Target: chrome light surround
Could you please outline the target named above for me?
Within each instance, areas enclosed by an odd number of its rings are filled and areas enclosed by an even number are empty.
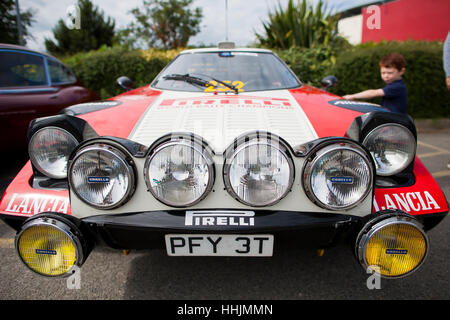
[[[28,145],[28,149],[30,160],[36,169],[43,174],[51,178],[58,179],[63,179],[67,177],[67,163],[70,155],[78,144],[78,140],[69,132],[59,127],[49,126],[40,129],[33,134]]]
[[[136,186],[135,168],[132,159],[118,146],[112,144],[100,142],[95,142],[80,148],[70,163],[69,172],[69,183],[71,188],[80,200],[98,209],[111,209],[116,208],[126,203],[134,193]],[[102,195],[103,201],[95,200],[95,196],[107,190],[107,195]]]
[[[401,172],[409,166],[414,159],[416,151],[416,141],[414,136],[408,128],[396,123],[386,123],[371,130],[365,137],[362,143],[369,151],[375,163],[377,175],[384,176],[394,175]],[[396,165],[391,162],[394,161],[400,161],[400,163]],[[388,136],[382,136],[387,133],[388,131]]]
[[[286,196],[291,190],[294,181],[295,171],[293,161],[286,145],[276,136],[269,138],[271,135],[257,133],[256,135],[250,135],[241,139],[228,148],[225,155],[223,170],[223,175],[224,183],[229,194],[242,203],[249,206],[256,207],[270,206],[276,204]],[[257,187],[265,183],[271,183],[274,188],[276,193],[280,183],[277,182],[274,174],[261,175],[261,169],[264,169],[264,164],[269,165],[272,163],[272,152],[276,152],[283,168],[277,167],[278,171],[284,170],[284,181],[280,193],[273,195],[268,188],[265,193],[255,192],[254,199],[245,198],[245,194],[249,195],[252,191],[250,187],[252,183]],[[233,176],[232,170],[235,168],[247,171],[244,175],[239,177],[239,184],[236,186],[232,184]],[[261,163],[260,150],[261,146],[263,151],[270,153],[269,162]],[[248,164],[240,165],[235,163],[236,157],[240,157]],[[256,149],[256,156],[248,150],[250,149]],[[259,167],[259,172],[251,172],[252,170]],[[257,163],[249,163],[254,159]],[[269,171],[274,168],[269,167]]]
[[[75,268],[81,266],[87,257],[88,253],[81,239],[82,235],[80,231],[76,226],[65,219],[61,218],[56,218],[43,213],[38,218],[34,217],[25,223],[15,237],[15,245],[16,251],[22,262],[32,271],[44,276],[54,277],[63,276],[68,276],[73,273]],[[74,247],[75,259],[70,261],[70,267],[66,266],[64,271],[64,263],[58,267],[53,259],[56,256],[62,255],[61,259],[66,262],[68,252],[65,250],[60,250],[61,241]],[[22,241],[32,229],[43,229],[51,230],[60,234],[57,238],[53,235],[49,237],[43,232],[37,232],[41,237],[36,238],[35,234],[23,245]],[[49,272],[45,273],[42,269],[40,271],[38,266],[47,263],[49,268],[53,268],[53,272]],[[43,245],[41,248],[34,248],[39,245]]]
[[[347,210],[356,206],[364,200],[370,193],[373,189],[373,165],[366,151],[361,147],[355,143],[348,141],[330,141],[320,144],[317,149],[311,151],[304,164],[302,179],[303,187],[309,199],[318,205],[326,209],[333,210]],[[354,161],[353,165],[360,164],[359,169],[349,165]],[[334,161],[329,168],[327,161]],[[324,191],[328,191],[328,193],[322,194],[317,194]],[[319,173],[323,167],[326,172]],[[353,194],[360,189],[358,194]],[[347,198],[342,197],[347,193]],[[315,179],[319,179],[318,183]]]
[[[357,236],[355,246],[355,254],[362,267],[367,271],[369,268],[378,273],[385,278],[402,278],[414,272],[422,266],[429,252],[429,239],[423,228],[422,224],[412,216],[403,212],[396,210],[395,211],[388,210],[379,213],[366,223]],[[379,260],[381,265],[376,265],[368,262],[367,251],[369,249],[374,251],[369,260]],[[369,244],[373,242],[372,248],[368,248]],[[411,236],[412,232],[416,235]],[[401,264],[407,265],[402,267]],[[394,265],[396,262],[398,266]]]
[[[214,163],[209,151],[198,141],[192,137],[186,136],[162,142],[153,149],[147,157],[144,166],[144,176],[147,187],[151,194],[159,201],[169,206],[176,207],[187,207],[195,205],[204,199],[213,188],[215,176],[215,168]],[[199,188],[199,193],[195,195],[189,194],[193,190],[195,194],[196,183]],[[155,171],[160,170],[159,174]],[[155,163],[159,160],[159,164]]]

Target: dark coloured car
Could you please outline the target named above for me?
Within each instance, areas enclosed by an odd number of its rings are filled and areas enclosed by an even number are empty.
[[[27,49],[21,46],[5,44],[0,44],[0,144],[3,149],[26,149],[26,137],[28,126],[31,120],[38,117],[43,117],[57,114],[66,107],[78,103],[87,102],[100,99],[98,95],[84,87],[69,68],[52,56]]]

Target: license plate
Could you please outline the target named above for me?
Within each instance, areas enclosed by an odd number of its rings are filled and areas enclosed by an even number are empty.
[[[217,234],[166,234],[165,238],[167,254],[170,256],[254,256],[261,257],[273,255],[273,247],[274,239],[273,235],[264,234],[260,235],[234,235],[227,234],[223,235]]]

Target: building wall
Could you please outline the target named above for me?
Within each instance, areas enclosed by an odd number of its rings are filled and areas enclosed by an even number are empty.
[[[424,40],[431,41],[436,40],[443,41],[450,29],[450,0],[396,0],[398,1],[389,2],[379,6],[380,20],[380,28],[374,28],[374,24],[369,23],[374,21],[376,11],[370,10],[367,7],[362,10],[363,19],[362,28],[362,43],[370,41],[378,42],[384,40],[396,40],[400,41],[411,40]]]
[[[363,17],[360,13],[360,15],[353,16],[339,20],[338,25],[339,34],[347,39],[351,44],[355,45],[361,43],[362,39],[362,31]]]

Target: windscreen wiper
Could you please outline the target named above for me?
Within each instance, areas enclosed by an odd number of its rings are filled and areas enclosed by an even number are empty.
[[[209,83],[209,81],[196,77],[192,76],[188,74],[171,74],[163,77],[163,79],[168,80],[175,80],[184,81],[188,83],[205,87],[213,86],[213,85]]]
[[[186,74],[169,74],[171,75],[164,76],[163,79],[168,80],[175,80],[184,81],[192,84],[206,87],[213,86],[210,82],[198,77],[192,75]],[[229,88],[235,92],[235,94],[237,94],[239,89],[235,86],[214,78],[209,76],[204,75],[207,77]]]

